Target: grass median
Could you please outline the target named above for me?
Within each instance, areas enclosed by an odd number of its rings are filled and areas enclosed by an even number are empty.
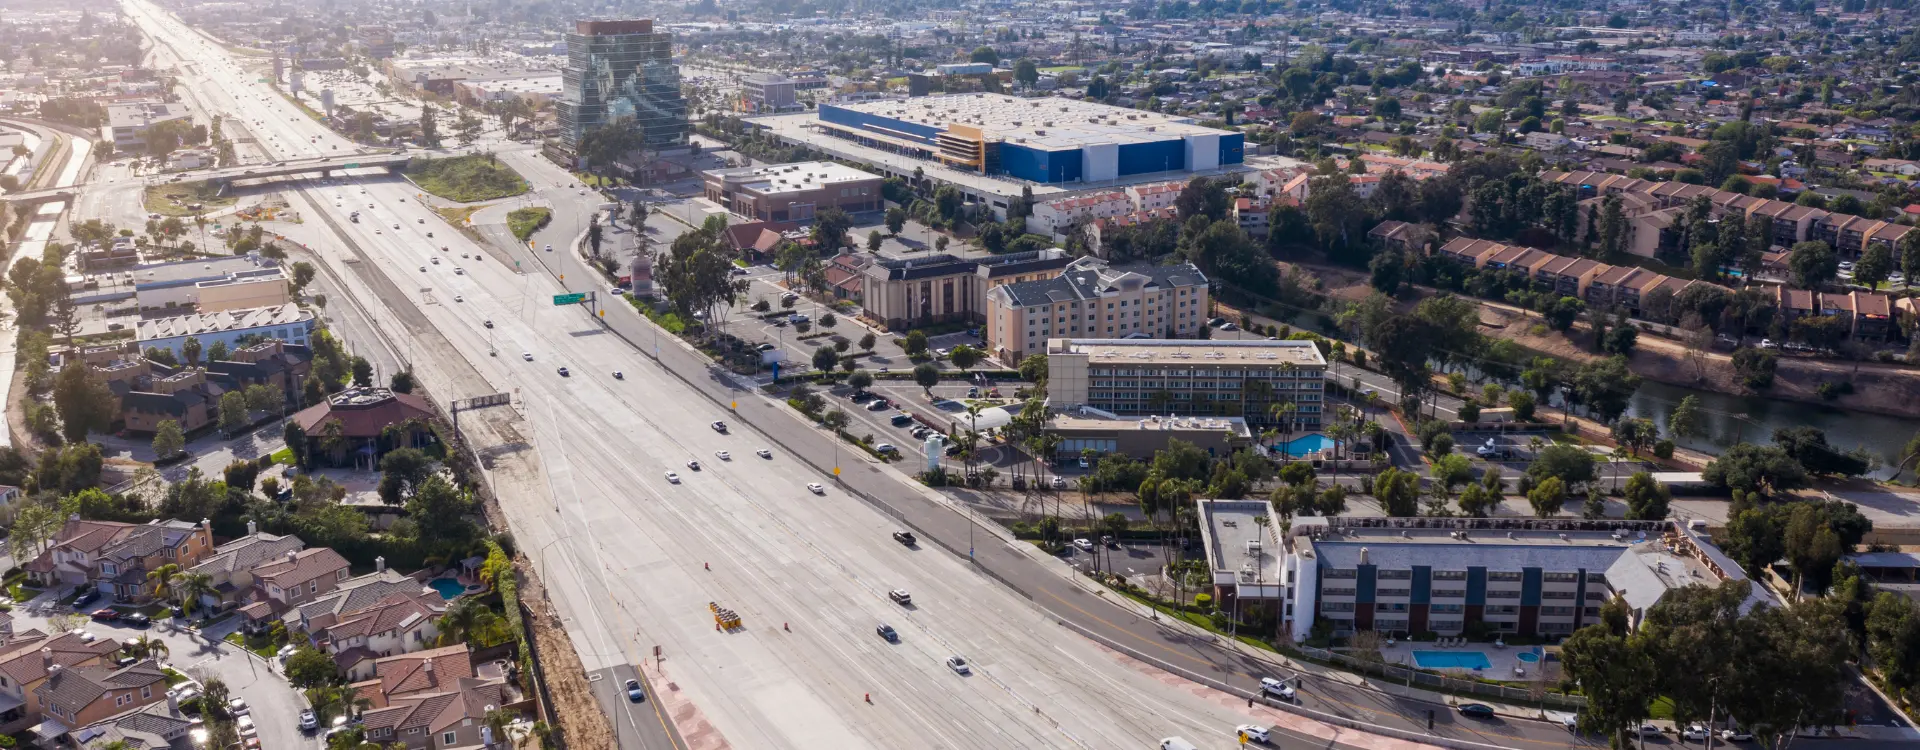
[[[508,227],[515,237],[524,242],[528,241],[533,233],[546,226],[551,220],[552,211],[544,207],[528,207],[514,210],[508,214]]]
[[[237,197],[231,194],[223,196],[218,193],[218,187],[206,181],[195,181],[146,186],[142,200],[147,211],[165,216],[187,217],[213,209],[232,207],[237,201]]]
[[[460,202],[471,202],[491,200],[523,194],[529,190],[529,184],[512,169],[494,158],[482,154],[446,158],[415,158],[408,163],[405,171],[408,177],[423,189],[437,197]]]

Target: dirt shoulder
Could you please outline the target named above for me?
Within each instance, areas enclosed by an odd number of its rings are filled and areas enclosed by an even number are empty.
[[[521,598],[533,615],[530,621],[540,659],[540,670],[552,700],[549,713],[554,716],[567,747],[573,750],[614,750],[616,742],[610,723],[592,693],[584,669],[532,565],[522,557],[519,567],[522,575]]]

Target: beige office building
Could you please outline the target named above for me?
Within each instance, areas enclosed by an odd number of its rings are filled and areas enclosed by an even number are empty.
[[[987,294],[1000,287],[1056,277],[1073,261],[1062,249],[1052,249],[969,258],[944,254],[877,260],[864,268],[863,316],[899,331],[918,326],[951,322],[982,322],[987,320]]]
[[[1062,413],[1076,406],[1086,406],[1122,417],[1161,415],[1243,417],[1255,430],[1274,424],[1271,405],[1290,402],[1297,406],[1293,418],[1296,430],[1313,432],[1322,424],[1323,390],[1327,361],[1311,341],[1100,339],[1055,338],[1047,340],[1049,407]]]

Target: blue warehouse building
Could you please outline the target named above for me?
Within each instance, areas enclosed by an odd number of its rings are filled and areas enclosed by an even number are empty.
[[[1023,99],[1004,95],[977,93],[818,106],[818,126],[830,134],[871,147],[939,162],[944,166],[1046,184],[1111,181],[1137,175],[1204,171],[1244,163],[1244,137],[1241,133],[1198,126],[1186,118],[1060,98]]]

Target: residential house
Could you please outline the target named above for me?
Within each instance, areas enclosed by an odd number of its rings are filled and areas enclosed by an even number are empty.
[[[481,747],[493,740],[484,721],[488,709],[507,707],[522,700],[501,671],[474,668],[464,645],[454,646],[381,659],[374,665],[375,678],[353,684],[357,697],[374,706],[360,716],[367,740],[382,743],[404,743],[408,750]]]
[[[65,667],[56,664],[49,667],[47,678],[33,690],[44,712],[41,723],[33,730],[41,738],[57,738],[76,727],[82,727],[149,704],[166,701],[167,679],[156,660],[147,659],[119,668],[98,665]]]
[[[1368,232],[1368,240],[1378,247],[1398,250],[1404,252],[1419,252],[1423,250],[1431,233],[1425,225],[1390,220],[1383,221]]]
[[[333,591],[327,592],[298,605],[284,614],[283,618],[292,629],[310,633],[318,632],[334,624],[347,614],[365,609],[393,594],[416,593],[426,587],[419,580],[386,568],[384,558],[376,557],[375,572],[341,581]]]
[[[372,674],[375,660],[381,657],[423,650],[438,638],[438,620],[447,610],[446,600],[430,588],[420,587],[412,592],[392,593],[367,607],[343,613],[333,623],[308,633],[315,645],[332,656],[343,674],[350,680],[360,680]]]
[[[188,569],[213,550],[209,520],[196,524],[173,520],[136,524],[81,520],[76,513],[57,532],[47,548],[25,566],[30,578],[42,586],[89,584],[121,601],[142,602],[150,599],[154,583],[146,578],[148,573],[170,563]]]
[[[77,742],[92,742],[83,747],[96,748],[118,741],[127,743],[127,747],[148,750],[179,748],[183,750],[194,747],[191,731],[203,725],[202,718],[188,715],[181,710],[177,701],[170,696],[165,702],[157,701],[85,726],[68,734]]]
[[[36,691],[56,667],[73,668],[100,666],[122,646],[113,638],[99,638],[90,642],[74,632],[50,636],[38,630],[28,630],[0,641],[0,732],[16,734],[40,722],[43,715],[41,699]]]
[[[289,609],[333,590],[349,577],[349,563],[331,547],[301,550],[288,550],[279,560],[262,564],[253,570],[254,590],[251,603],[238,609],[244,618],[243,626],[252,630],[263,629]]]
[[[258,567],[282,562],[288,553],[296,553],[305,549],[305,543],[297,536],[259,533],[255,522],[249,521],[247,535],[222,544],[197,564],[185,570],[190,573],[207,575],[215,593],[203,595],[196,604],[200,610],[218,612],[247,603],[254,588],[254,573]]]

